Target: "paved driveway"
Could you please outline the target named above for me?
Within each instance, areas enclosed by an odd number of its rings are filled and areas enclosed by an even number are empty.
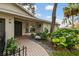
[[[22,47],[23,45],[27,47],[27,55],[30,56],[48,56],[48,54],[44,48],[37,43],[28,38],[22,37],[24,38],[17,38],[16,40],[19,47]]]

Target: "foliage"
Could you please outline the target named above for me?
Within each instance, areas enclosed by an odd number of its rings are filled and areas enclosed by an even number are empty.
[[[40,33],[36,33],[36,35],[41,36],[42,33],[38,32]]]
[[[64,15],[65,17],[69,17],[73,15],[77,16],[79,13],[79,4],[71,3],[69,3],[67,7],[64,8]]]
[[[32,38],[35,38],[35,35],[37,34],[33,33],[31,35]]]
[[[31,11],[33,15],[34,13],[35,15],[36,10],[35,12],[35,6],[34,8],[35,3],[17,3],[23,6],[25,6],[25,5],[29,7],[27,9]]]
[[[45,28],[43,33],[41,35],[42,40],[43,39],[47,39],[48,34],[48,30],[49,29]]]
[[[74,30],[68,29],[58,29],[58,30],[52,33],[52,42],[58,47],[68,48],[72,48],[76,45],[79,44],[79,30],[76,30],[72,29]]]
[[[10,38],[12,39],[8,39],[7,42],[6,50],[11,52],[17,48],[17,46],[15,40],[16,39]]]
[[[46,40],[48,37],[49,36],[51,35],[48,33],[48,29],[46,28],[45,27],[44,32],[39,32],[35,34],[33,33],[31,34],[32,38],[35,38],[35,36],[40,36],[41,38],[41,40]]]
[[[65,50],[63,51],[55,51],[51,54],[49,55],[58,56],[79,56],[78,50],[71,51]]]
[[[64,12],[65,20],[64,18],[63,23],[68,23],[72,25],[72,28],[74,28],[74,22],[75,22],[79,19],[77,19],[73,17],[78,16],[79,12],[79,4],[71,3],[69,3],[67,7],[64,8]]]

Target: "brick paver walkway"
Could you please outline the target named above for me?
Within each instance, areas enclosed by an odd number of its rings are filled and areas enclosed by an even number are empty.
[[[27,56],[48,56],[48,54],[44,48],[37,43],[29,39],[30,38],[20,37],[22,38],[17,38],[16,40],[19,47],[22,47],[23,45],[27,47]]]

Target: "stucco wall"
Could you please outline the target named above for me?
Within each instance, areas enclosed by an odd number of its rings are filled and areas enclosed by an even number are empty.
[[[14,37],[14,16],[9,14],[1,13],[0,14],[0,18],[4,18],[5,20],[5,29],[6,35],[6,39],[11,39],[9,38]],[[26,31],[26,27],[28,27],[28,29],[30,25],[34,25],[37,31],[38,30],[40,32],[44,31],[45,27],[46,28],[50,31],[50,24],[44,23],[43,23],[41,28],[39,30],[37,27],[37,23],[23,20],[21,19],[22,20],[18,19],[15,19],[15,20],[23,22],[22,23],[22,35],[27,35]],[[26,23],[30,23],[28,24],[29,26],[26,26]]]
[[[14,37],[14,17],[13,16],[8,14],[0,13],[0,18],[4,18],[5,20],[5,29],[6,35],[5,33],[6,37],[4,38],[9,39],[11,39],[9,38]]]
[[[30,26],[33,26],[35,28],[35,32],[42,32],[43,30],[42,31],[43,27],[43,26],[42,23],[36,23],[34,20],[33,22],[29,21],[22,21],[22,35],[27,35],[30,31]],[[42,26],[39,28],[38,29],[38,24],[41,24]],[[29,32],[26,32],[26,27],[28,30],[27,31]]]

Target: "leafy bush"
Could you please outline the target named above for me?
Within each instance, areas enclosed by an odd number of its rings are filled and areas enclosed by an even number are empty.
[[[17,48],[17,46],[15,40],[16,39],[10,38],[12,39],[8,39],[7,42],[6,50],[9,51],[10,51],[10,53]]]
[[[48,37],[48,29],[46,28],[45,27],[44,32],[41,33],[41,39],[46,40]]]
[[[79,54],[78,50],[71,51],[65,50],[63,51],[55,51],[51,54],[49,55],[58,56],[79,56]]]
[[[48,34],[48,29],[46,28],[45,27],[44,32],[39,32],[35,34],[31,34],[32,38],[35,38],[35,36],[40,36],[41,38],[41,40],[46,40],[48,38],[49,32]]]
[[[38,32],[40,33],[36,33],[36,35],[41,36],[42,33]]]
[[[31,35],[32,38],[35,38],[35,35],[37,34],[33,33]]]
[[[66,48],[72,48],[76,45],[79,44],[79,30],[75,30],[67,29],[58,29],[58,30],[52,33],[52,41],[56,46]]]

